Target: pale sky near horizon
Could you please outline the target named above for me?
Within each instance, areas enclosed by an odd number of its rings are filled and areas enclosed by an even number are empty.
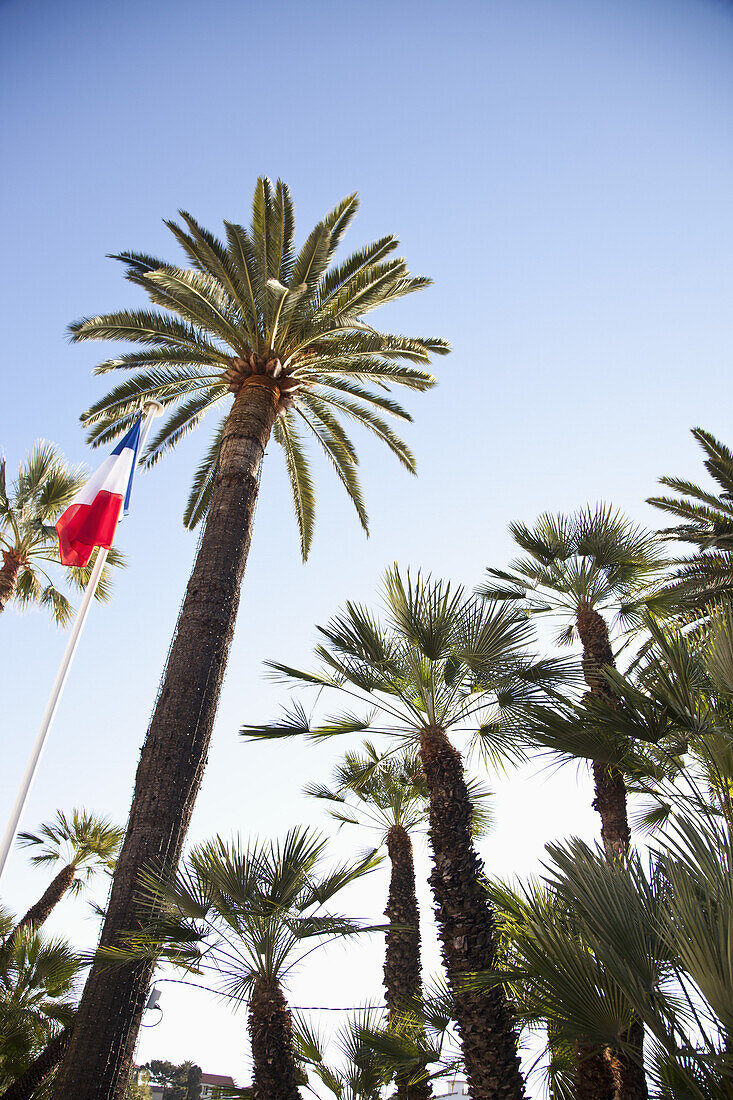
[[[512,555],[508,522],[610,499],[640,522],[657,526],[660,515],[644,503],[663,473],[702,479],[702,460],[688,430],[699,423],[730,443],[733,267],[732,6],[715,0],[405,0],[401,3],[274,0],[266,6],[232,0],[95,3],[90,0],[0,1],[4,359],[0,444],[11,469],[39,436],[57,441],[71,461],[101,462],[85,445],[78,413],[105,390],[91,367],[112,352],[107,345],[68,346],[64,329],[73,318],[142,302],[105,253],[133,249],[179,258],[163,220],[183,207],[217,233],[223,219],[246,221],[257,174],[287,179],[296,201],[298,240],[344,193],[359,190],[362,208],[344,244],[350,250],[388,231],[397,233],[412,271],[432,276],[435,286],[374,316],[375,324],[452,341],[452,356],[436,361],[437,389],[405,399],[416,420],[404,433],[418,458],[420,476],[413,480],[375,444],[358,436],[373,535],[366,541],[334,475],[319,461],[319,521],[310,562],[302,566],[282,463],[274,446],[268,452],[237,630],[208,769],[189,835],[275,835],[301,820],[329,829],[320,809],[299,794],[305,782],[323,778],[347,743],[324,746],[242,744],[239,725],[273,717],[285,695],[262,675],[263,658],[308,664],[316,631],[347,598],[373,602],[384,570],[394,559],[475,586],[488,564],[502,566]],[[108,606],[94,608],[24,821],[26,829],[78,804],[125,821],[134,771],[197,540],[180,522],[190,476],[209,439],[206,425],[136,484],[132,510],[118,537],[129,563]],[[598,833],[585,774],[549,769],[545,760],[535,768],[488,779],[496,792],[497,829],[480,846],[488,871],[502,875],[537,871],[546,839]],[[39,613],[0,618],[3,747],[0,818],[9,810],[66,640]],[[202,991],[163,984],[164,1022],[142,1035],[137,1058],[194,1059],[206,1070],[248,1081],[246,1019]],[[339,1006],[380,997],[382,940],[312,958],[292,983],[293,1004]],[[43,890],[47,878],[16,852],[4,884],[2,901],[21,913]],[[50,926],[88,949],[96,939],[95,921],[84,900],[61,905]],[[384,871],[351,893],[352,911],[378,919],[384,906]],[[427,888],[422,886],[427,972],[438,967]],[[344,830],[333,841],[340,855],[369,842]],[[422,843],[417,866],[423,883],[429,863]]]

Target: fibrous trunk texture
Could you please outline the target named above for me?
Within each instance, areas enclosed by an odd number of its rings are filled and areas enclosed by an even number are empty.
[[[249,1026],[252,1047],[253,1069],[253,1100],[300,1100],[300,1093],[297,1085],[296,1068],[293,1044],[291,1016],[284,995],[275,981],[267,982],[258,978],[255,983],[250,1003]]]
[[[407,830],[402,825],[393,825],[388,831],[386,841],[391,867],[388,902],[385,914],[390,923],[401,927],[387,933],[384,972],[385,997],[391,1024],[398,1024],[400,1013],[417,1005],[422,992],[421,975],[419,913],[416,895],[412,844]],[[429,1081],[409,1084],[411,1073],[399,1075],[395,1079],[397,1100],[427,1100],[432,1094]]]
[[[601,831],[604,847],[609,858],[626,856],[630,842],[630,831],[628,823],[626,787],[623,774],[615,767],[596,760],[593,765],[595,785],[595,799],[593,804],[601,818]],[[615,668],[607,624],[601,615],[591,607],[578,611],[576,621],[583,648],[583,664],[584,676],[591,693],[613,704],[614,692],[601,673],[604,667]]]
[[[19,571],[24,563],[22,558],[11,550],[2,552],[3,563],[0,567],[0,612],[2,612],[15,593]]]
[[[429,793],[429,831],[434,867],[430,877],[443,959],[455,1000],[456,1019],[461,1040],[469,1085],[469,1095],[475,1100],[522,1100],[525,1094],[520,1070],[514,1021],[501,986],[481,992],[465,988],[465,975],[491,969],[495,963],[495,929],[493,915],[480,880],[484,867],[475,850],[471,834],[471,810],[460,754],[450,743],[444,730],[429,726],[421,732],[420,753]]]
[[[69,1025],[55,1036],[21,1076],[14,1081],[2,1095],[3,1100],[30,1100],[36,1091],[60,1062],[70,1042],[73,1025]]]
[[[635,1020],[624,1038],[629,1045],[636,1051],[635,1057],[631,1057],[627,1049],[612,1050],[612,1055],[617,1083],[616,1100],[648,1100],[648,1090],[643,1065],[643,1053],[644,1029],[641,1021]]]
[[[72,864],[67,864],[54,878],[42,896],[26,913],[17,924],[16,929],[32,924],[35,928],[39,928],[46,920],[55,906],[61,899],[73,883],[76,875],[76,867]]]
[[[578,1044],[576,1048],[576,1100],[616,1100],[616,1081],[608,1051],[595,1045]]]
[[[104,948],[118,943],[126,931],[133,930],[147,919],[135,898],[140,870],[146,867],[176,867],[204,769],[238,607],[240,587],[249,548],[262,459],[275,420],[279,390],[269,377],[252,377],[237,395],[224,428],[219,464],[201,543],[188,585],[157,703],[142,751],[125,839],[118,859],[100,941]],[[122,1100],[153,966],[149,961],[111,968],[97,961],[91,970],[78,1010],[74,1036],[60,1070],[53,1095],[58,1100]]]

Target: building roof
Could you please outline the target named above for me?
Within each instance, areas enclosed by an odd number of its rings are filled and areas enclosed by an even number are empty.
[[[202,1073],[201,1082],[202,1085],[222,1086],[234,1087],[235,1083],[231,1076],[225,1075]]]

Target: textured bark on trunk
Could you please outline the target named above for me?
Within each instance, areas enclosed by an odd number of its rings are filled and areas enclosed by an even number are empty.
[[[384,971],[385,1000],[389,1011],[390,1023],[398,1020],[401,1012],[418,1002],[422,991],[421,975],[419,913],[415,887],[415,877],[412,846],[409,834],[403,826],[393,825],[388,831],[386,841],[391,867],[388,902],[385,914],[390,923],[401,926],[398,930],[387,932]],[[432,1093],[429,1081],[409,1085],[410,1074],[398,1075],[395,1079],[397,1100],[428,1100]]]
[[[607,1049],[578,1043],[576,1050],[576,1100],[616,1100],[616,1080]]]
[[[455,1000],[456,1019],[461,1040],[469,1085],[469,1095],[475,1100],[523,1100],[525,1093],[520,1070],[514,1021],[501,986],[486,992],[471,991],[464,987],[465,974],[491,969],[495,963],[495,929],[493,915],[480,879],[484,867],[475,850],[471,834],[471,808],[464,777],[461,757],[442,729],[430,727],[421,732],[420,753],[429,793],[429,831],[434,867],[430,877],[443,960]]]
[[[630,831],[628,823],[626,784],[622,773],[616,768],[600,762],[594,762],[595,797],[593,805],[601,817],[601,832],[605,851],[609,858],[625,856],[629,849],[630,841]],[[612,689],[602,676],[604,666],[615,668],[607,624],[601,615],[590,607],[579,611],[575,620],[583,647],[583,666],[584,676],[591,693],[613,704],[615,696]]]
[[[120,942],[120,935],[147,920],[135,898],[139,873],[146,865],[176,867],[206,763],[209,743],[236,618],[241,583],[249,548],[262,459],[275,420],[279,390],[276,383],[266,376],[255,376],[242,386],[234,402],[224,430],[218,470],[202,538],[171,647],[164,678],[140,758],[126,835],[116,867],[99,945],[106,947]],[[89,975],[78,1011],[74,1035],[57,1078],[53,1096],[59,1100],[121,1100],[129,1076],[135,1042],[154,965],[150,962],[112,968],[96,961]]]
[[[71,886],[76,876],[76,867],[72,864],[67,864],[54,878],[42,896],[26,913],[17,924],[16,929],[32,924],[36,929],[40,927],[48,917],[53,909]]]
[[[0,568],[0,614],[14,595],[17,584],[18,575],[22,566],[25,564],[24,559],[11,551],[2,551],[3,564]]]
[[[648,1091],[646,1079],[643,1067],[643,1053],[644,1031],[643,1025],[637,1020],[632,1025],[625,1037],[626,1041],[638,1051],[637,1060],[630,1057],[626,1050],[613,1050],[612,1055],[617,1083],[616,1100],[648,1100]]]
[[[70,1042],[73,1025],[69,1025],[53,1038],[22,1075],[13,1082],[6,1091],[2,1093],[3,1100],[30,1100],[36,1091],[60,1062]]]
[[[249,1010],[249,1028],[252,1046],[253,1068],[253,1100],[300,1100],[301,1095],[297,1085],[296,1066],[293,1044],[291,1015],[285,997],[276,982],[268,983],[261,979],[257,979],[254,986]]]

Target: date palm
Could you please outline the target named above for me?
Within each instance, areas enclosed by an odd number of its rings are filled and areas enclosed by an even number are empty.
[[[317,948],[340,938],[356,936],[369,929],[361,921],[331,912],[327,906],[342,889],[371,870],[380,862],[373,851],[353,862],[329,869],[324,867],[326,841],[308,829],[292,829],[281,842],[255,842],[245,846],[237,840],[227,843],[219,837],[192,850],[180,872],[163,876],[147,873],[143,878],[147,899],[153,899],[162,916],[140,937],[128,936],[127,948],[134,957],[137,948],[161,951],[174,962],[215,975],[223,993],[248,1003],[253,1063],[253,1100],[296,1100],[300,1097],[290,1010],[284,992],[290,974]],[[114,948],[107,958],[116,958]]]
[[[66,892],[79,893],[100,869],[112,871],[124,833],[123,829],[112,825],[107,818],[74,809],[70,817],[58,810],[54,820],[43,824],[37,833],[21,833],[18,840],[21,845],[33,850],[31,862],[38,866],[63,864],[42,896],[22,917],[17,927],[31,925],[36,929],[41,926]]]
[[[494,919],[480,882],[483,867],[472,838],[472,809],[460,754],[450,741],[449,732],[480,730],[485,751],[506,752],[512,728],[500,719],[517,711],[528,699],[541,697],[544,685],[556,682],[559,662],[532,662],[526,652],[533,630],[523,613],[508,605],[492,605],[446,583],[422,576],[403,578],[396,567],[387,572],[384,588],[384,622],[380,622],[368,609],[351,603],[321,631],[325,643],[316,649],[322,667],[305,673],[271,661],[273,670],[287,681],[334,689],[348,700],[357,699],[364,709],[314,726],[298,704],[277,723],[243,727],[243,735],[268,738],[303,735],[317,738],[355,731],[381,732],[418,753],[428,792],[430,841],[433,854],[432,887],[444,961],[455,998],[456,1015],[473,1100],[495,1100],[524,1096],[512,1018],[500,988],[478,994],[465,989],[465,974],[491,967],[494,953]]]
[[[508,571],[488,569],[489,580],[478,591],[489,599],[515,600],[531,614],[556,614],[565,620],[557,641],[569,645],[578,637],[582,645],[584,677],[591,695],[613,701],[613,689],[602,670],[616,668],[610,633],[612,625],[638,628],[650,606],[659,611],[665,606],[657,594],[658,583],[666,562],[659,537],[631,523],[628,519],[605,504],[569,515],[542,514],[532,528],[522,523],[510,524],[510,531],[526,556],[512,562]],[[609,857],[624,855],[630,844],[626,786],[621,769],[600,759],[593,761],[595,788],[594,806],[601,818],[601,834]]]
[[[701,428],[695,428],[691,432],[703,449],[705,467],[718,486],[717,493],[678,477],[661,477],[660,483],[673,491],[676,496],[654,496],[648,502],[682,521],[679,525],[663,530],[661,534],[676,541],[690,543],[697,547],[698,554],[675,562],[675,570],[667,588],[668,594],[680,613],[686,618],[705,619],[709,605],[730,599],[733,593],[733,452],[723,443]]]
[[[205,519],[204,529],[140,762],[126,838],[120,854],[100,943],[109,947],[138,920],[134,890],[140,870],[152,860],[177,863],[203,772],[235,620],[250,541],[263,455],[271,436],[282,448],[290,480],[304,558],[310,549],[314,514],[314,487],[304,442],[307,434],[323,449],[354,504],[364,528],[367,516],[356,472],[357,452],[342,423],[348,419],[374,433],[412,472],[414,457],[383,417],[411,418],[388,392],[393,385],[423,391],[435,383],[426,369],[431,353],[447,352],[444,341],[391,335],[371,328],[363,318],[376,308],[425,287],[430,280],[410,276],[404,260],[393,257],[398,241],[387,235],[336,264],[334,255],[358,207],[356,194],[346,197],[314,228],[299,251],[294,248],[294,211],[288,187],[260,178],[254,190],[251,229],[227,221],[225,244],[182,211],[180,223],[167,223],[191,266],[182,267],[139,253],[120,254],[129,281],[146,292],[156,309],[123,311],[80,321],[71,327],[73,340],[124,340],[136,349],[103,362],[98,372],[132,372],[83,416],[95,445],[121,436],[145,399],[157,399],[170,413],[143,458],[151,466],[211,411],[219,413],[203,460],[196,473],[183,521],[190,527]],[[90,1100],[121,1100],[151,972],[143,966],[119,969],[112,977],[94,966],[80,1004],[78,1024],[59,1077],[58,1095],[83,1095]]]
[[[52,575],[60,568],[57,534],[53,524],[74,497],[87,477],[81,468],[70,466],[53,444],[41,440],[21,463],[12,485],[7,485],[5,460],[0,461],[0,552],[2,559],[0,570],[0,613],[12,604],[21,609],[38,606],[48,609],[57,625],[66,626],[73,614],[72,605]],[[66,586],[79,590],[85,588],[94,564],[96,551],[87,567],[63,569],[63,581]],[[112,550],[95,595],[97,599],[106,600],[110,594],[110,566],[120,565],[123,560],[119,552]]]

